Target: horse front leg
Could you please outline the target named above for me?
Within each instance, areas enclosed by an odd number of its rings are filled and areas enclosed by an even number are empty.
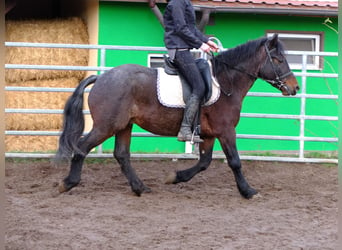
[[[130,185],[133,192],[139,197],[143,192],[151,192],[150,188],[146,187],[143,183],[138,177],[135,171],[131,165],[130,158],[130,147],[131,137],[132,125],[129,125],[127,128],[117,133],[115,137],[115,145],[114,156],[120,165],[122,173],[125,175]]]
[[[165,183],[168,184],[175,184],[181,182],[186,182],[193,178],[195,175],[202,171],[206,170],[209,166],[212,160],[212,155],[214,140],[216,139],[213,138],[209,139],[205,139],[203,143],[200,143],[199,149],[200,153],[200,158],[196,165],[188,169],[183,170],[171,173],[166,179]]]
[[[219,138],[222,148],[226,156],[229,165],[233,172],[238,189],[240,193],[244,198],[249,199],[253,197],[257,192],[254,188],[250,187],[242,172],[241,162],[240,159],[236,146],[236,134],[234,130],[232,133],[229,133],[229,138]]]

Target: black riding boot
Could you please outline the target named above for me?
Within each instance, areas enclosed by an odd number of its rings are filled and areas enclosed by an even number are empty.
[[[194,119],[198,111],[199,107],[200,101],[199,97],[193,94],[191,94],[191,95],[188,101],[187,101],[180,130],[176,138],[180,141],[190,141],[194,143],[200,143],[204,141],[197,135],[194,135],[191,130],[191,128],[193,124]]]

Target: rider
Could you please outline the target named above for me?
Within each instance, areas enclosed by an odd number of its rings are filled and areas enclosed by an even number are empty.
[[[198,48],[207,53],[211,51],[218,52],[218,47],[215,43],[211,41],[197,29],[196,24],[195,12],[190,0],[167,0],[168,3],[163,16],[165,29],[164,39],[165,45],[168,50],[170,59],[174,62],[181,74],[184,76],[191,86],[192,92],[186,104],[180,130],[177,136],[179,141],[192,141],[196,143],[204,141],[198,136],[192,137],[191,128],[195,117],[199,109],[201,100],[203,99],[205,92],[205,83],[196,65],[195,60],[189,49]]]

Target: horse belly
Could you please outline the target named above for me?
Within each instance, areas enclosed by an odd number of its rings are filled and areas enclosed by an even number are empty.
[[[133,116],[132,122],[136,124],[142,128],[156,135],[173,136],[177,135],[180,125],[183,113],[181,109],[170,108],[166,108],[160,105],[158,101],[154,105],[150,106],[142,105],[135,105],[134,118]]]

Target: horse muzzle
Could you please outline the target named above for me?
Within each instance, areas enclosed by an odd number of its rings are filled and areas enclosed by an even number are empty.
[[[294,75],[289,76],[291,77],[286,78],[283,82],[282,86],[279,88],[284,96],[287,96],[296,95],[300,88],[297,80]]]

